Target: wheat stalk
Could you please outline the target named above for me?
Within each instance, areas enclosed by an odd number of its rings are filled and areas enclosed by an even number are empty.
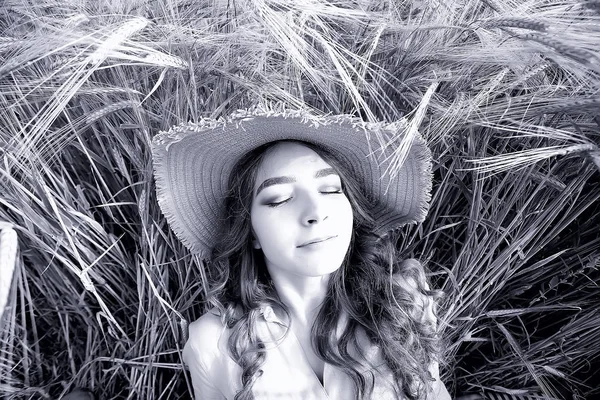
[[[86,116],[85,121],[86,124],[92,124],[93,122],[105,117],[107,115],[113,113],[118,110],[129,108],[137,108],[139,105],[139,103],[132,101],[124,101],[108,105],[98,110],[95,110]]]
[[[578,48],[569,43],[566,43],[560,40],[538,33],[529,33],[527,34],[519,35],[519,38],[526,40],[531,40],[549,47],[557,51],[557,52],[574,60],[582,63],[586,65],[591,65],[600,66],[600,60],[597,55],[592,52],[582,48]]]
[[[545,32],[548,28],[546,23],[526,18],[508,17],[510,18],[499,18],[489,19],[482,22],[481,26],[486,28],[505,27],[511,27],[536,31]]]
[[[148,25],[149,21],[144,18],[135,18],[128,21],[120,27],[118,28],[104,40],[95,52],[88,56],[87,61],[91,64],[97,64],[102,62],[105,58],[109,57],[120,44],[128,39],[137,32],[143,29]]]
[[[472,168],[465,168],[465,170],[477,170],[485,174],[495,174],[501,172],[518,169],[553,157],[563,156],[575,153],[585,153],[598,151],[598,147],[594,144],[578,144],[576,145],[561,145],[551,146],[544,148],[538,148],[513,152],[508,154],[487,157],[480,159],[473,159],[467,161],[478,165]]]
[[[17,245],[17,235],[11,224],[0,222],[0,322],[7,302],[16,263]]]

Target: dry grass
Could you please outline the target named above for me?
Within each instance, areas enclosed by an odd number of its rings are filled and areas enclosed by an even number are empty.
[[[157,207],[151,173],[150,139],[157,131],[183,121],[215,116],[258,103],[282,102],[326,112],[355,114],[369,121],[408,118],[429,140],[435,157],[435,187],[430,218],[420,227],[408,228],[401,244],[408,253],[427,260],[437,286],[446,290],[442,327],[450,343],[442,376],[453,393],[492,391],[516,394],[537,393],[549,398],[590,398],[597,394],[598,368],[588,361],[600,358],[600,320],[598,294],[600,184],[597,163],[600,131],[598,111],[600,15],[594,1],[439,0],[326,2],[316,1],[167,1],[31,2],[7,0],[0,7],[0,220],[14,225],[20,246],[0,336],[0,398],[57,398],[77,386],[93,389],[99,398],[189,398],[190,381],[182,371],[180,352],[189,322],[203,313],[204,276],[201,263],[177,242]]]

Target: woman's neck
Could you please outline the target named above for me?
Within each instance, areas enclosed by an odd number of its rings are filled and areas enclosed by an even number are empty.
[[[293,319],[296,323],[307,327],[311,326],[325,298],[330,275],[314,277],[301,276],[277,269],[273,271],[269,270],[273,283],[282,302],[288,307]]]

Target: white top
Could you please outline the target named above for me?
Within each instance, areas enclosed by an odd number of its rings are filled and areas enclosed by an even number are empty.
[[[284,334],[287,326],[275,313],[271,307],[265,307],[261,312],[262,318],[257,321],[258,336],[265,342],[267,352],[265,361],[261,367],[263,373],[254,384],[252,391],[256,399],[308,400],[351,399],[355,398],[354,384],[351,378],[335,366],[325,363],[322,385],[312,369],[298,340],[291,329],[285,339],[279,340]],[[232,399],[241,388],[241,369],[229,355],[228,346],[229,330],[223,326],[219,317],[211,311],[189,325],[189,338],[183,350],[183,359],[190,370],[196,400]],[[360,370],[368,380],[372,371],[376,375],[375,385],[371,398],[379,400],[395,399],[392,381],[393,377],[392,373],[382,359],[380,349],[370,343],[364,331],[360,330],[358,338],[365,352],[370,365],[364,365]],[[439,383],[437,363],[432,371]],[[343,328],[343,323],[338,328],[339,333]]]

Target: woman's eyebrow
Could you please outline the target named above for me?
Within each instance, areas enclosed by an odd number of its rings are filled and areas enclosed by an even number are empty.
[[[275,177],[269,178],[262,182],[258,188],[256,192],[256,196],[265,188],[271,186],[279,184],[283,184],[292,183],[296,181],[295,177],[291,176],[281,176],[279,177]],[[332,168],[327,168],[316,171],[314,178],[319,178],[331,175],[337,175],[337,172]]]

